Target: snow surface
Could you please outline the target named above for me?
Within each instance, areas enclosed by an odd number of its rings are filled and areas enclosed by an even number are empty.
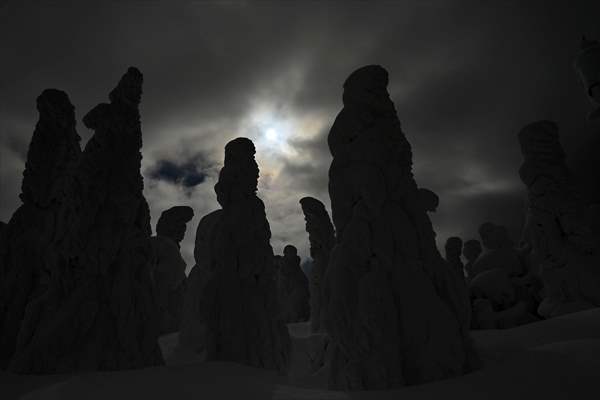
[[[280,376],[275,372],[224,362],[201,362],[201,356],[177,347],[177,333],[162,337],[160,342],[167,360],[167,366],[136,370],[88,373],[70,376],[20,376],[0,373],[0,399],[48,399],[193,399],[197,400],[210,399],[376,399],[459,399],[464,400],[507,399],[587,399],[600,398],[600,308],[506,330],[473,331],[473,338],[485,363],[484,369],[462,377],[387,391],[353,392],[326,391],[327,374],[323,372],[314,376],[308,374],[308,352],[311,344],[322,339],[316,335],[310,335],[307,324],[292,324],[288,326],[293,339],[292,366],[289,377]]]

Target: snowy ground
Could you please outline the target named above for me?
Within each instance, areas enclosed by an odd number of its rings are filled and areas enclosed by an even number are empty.
[[[349,393],[324,390],[325,376],[309,377],[303,376],[306,363],[305,351],[314,337],[309,336],[307,324],[293,324],[289,326],[294,339],[293,369],[291,377],[278,376],[276,373],[229,363],[217,362],[202,363],[181,352],[174,352],[175,335],[162,338],[161,344],[168,357],[168,366],[138,370],[81,374],[76,376],[17,376],[4,373],[0,375],[0,398],[4,400],[17,398],[30,399],[165,399],[350,399],[443,399],[458,398],[462,400],[477,399],[581,399],[598,397],[600,390],[600,309],[595,309],[508,330],[472,332],[475,342],[486,364],[482,370],[459,378],[388,391],[354,392]]]

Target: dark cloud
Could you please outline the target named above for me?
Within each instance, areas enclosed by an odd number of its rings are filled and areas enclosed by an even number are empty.
[[[154,168],[150,169],[148,175],[151,179],[162,180],[175,184],[181,185],[185,187],[193,187],[204,182],[206,178],[206,175],[198,171],[195,165],[188,163],[182,165],[178,165],[168,160],[160,160]]]
[[[160,159],[153,165],[147,169],[145,175],[152,180],[158,180],[181,186],[187,189],[193,188],[205,182],[210,174],[215,174],[216,165],[208,162],[205,155],[197,154],[191,158],[178,161],[173,161],[166,159]]]

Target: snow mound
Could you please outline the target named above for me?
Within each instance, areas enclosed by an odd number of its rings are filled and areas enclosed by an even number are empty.
[[[351,392],[326,391],[326,376],[305,376],[309,362],[311,344],[318,340],[319,335],[311,335],[306,324],[290,324],[289,328],[293,338],[292,370],[289,378],[273,372],[226,362],[193,362],[191,356],[186,360],[181,353],[175,358],[177,335],[171,335],[161,338],[161,345],[169,361],[167,366],[124,371],[87,373],[69,377],[55,377],[40,384],[40,377],[0,375],[0,387],[14,378],[29,380],[33,387],[22,398],[27,400],[48,399],[129,399],[140,398],[146,400],[170,398],[175,399],[276,399],[280,400],[343,399],[401,399],[406,400],[448,398],[473,399],[542,399],[589,398],[589,393],[597,393],[600,380],[600,309],[593,309],[508,330],[473,331],[474,340],[486,364],[482,370],[457,378],[387,391]],[[21,393],[28,391],[22,388]]]

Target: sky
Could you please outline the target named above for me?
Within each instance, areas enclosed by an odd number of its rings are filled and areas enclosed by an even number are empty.
[[[150,203],[153,228],[161,212],[174,205],[190,205],[195,212],[181,248],[189,270],[193,265],[194,232],[201,217],[219,208],[213,188],[223,161],[225,143],[238,136],[254,140],[260,172],[258,196],[265,202],[275,254],[281,254],[286,243],[295,245],[304,259],[308,256],[308,241],[299,199],[305,196],[317,197],[330,209],[327,174],[331,159],[325,138],[342,104],[342,83],[352,71],[366,64],[380,64],[390,72],[389,90],[404,131],[413,148],[414,175],[419,186],[429,188],[440,196],[440,206],[432,218],[440,249],[447,237],[477,238],[477,228],[484,220],[506,225],[518,241],[526,192],[517,172],[522,160],[516,135],[522,126],[540,119],[556,120],[572,167],[588,180],[596,152],[590,147],[599,141],[586,117],[592,106],[572,66],[583,35],[600,40],[600,2],[584,1],[337,1],[276,2],[264,1],[185,1],[57,2],[0,1],[0,220],[7,222],[20,203],[18,196],[29,142],[38,118],[34,100],[46,87],[65,90],[76,108],[77,128],[84,146],[92,133],[80,121],[95,104],[108,101],[108,93],[131,64],[144,73],[144,91],[140,110],[142,118],[144,194]]]

